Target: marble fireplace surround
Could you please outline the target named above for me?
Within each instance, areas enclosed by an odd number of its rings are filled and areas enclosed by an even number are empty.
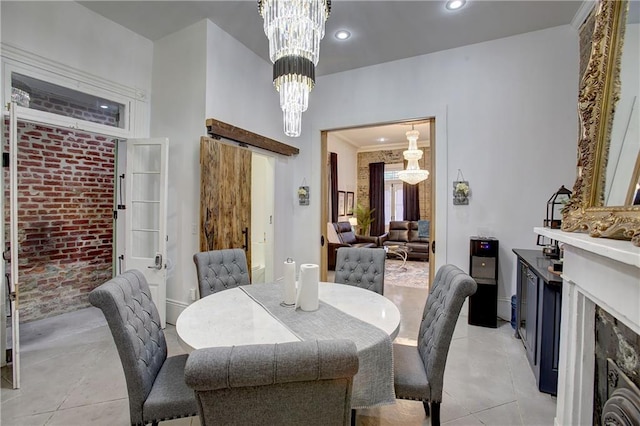
[[[555,425],[584,424],[591,424],[593,417],[595,346],[595,310],[597,304],[636,333],[640,335],[640,247],[636,247],[627,241],[593,238],[585,234],[571,233],[545,228],[534,228],[534,232],[556,240],[564,246],[562,310],[557,403]]]

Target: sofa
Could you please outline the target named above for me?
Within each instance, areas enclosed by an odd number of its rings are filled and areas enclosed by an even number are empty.
[[[389,227],[389,231],[383,235],[379,237],[379,245],[384,246],[391,246],[396,245],[403,246],[409,249],[407,258],[416,260],[429,260],[430,239],[429,236],[429,220],[422,221],[391,221]]]
[[[346,221],[342,222],[332,223],[338,237],[339,243],[328,243],[328,270],[335,270],[336,254],[337,249],[341,247],[370,248],[375,248],[379,246],[379,237],[356,235],[353,231],[350,222]]]

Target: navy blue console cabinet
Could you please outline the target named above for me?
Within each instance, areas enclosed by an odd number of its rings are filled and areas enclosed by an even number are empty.
[[[541,250],[535,250],[513,249],[518,261],[516,318],[517,326],[517,333],[521,339],[526,351],[527,358],[532,368],[540,391],[554,395],[557,394],[558,365],[559,351],[562,286],[562,280],[559,276],[549,272],[548,268],[552,263],[548,258],[544,257]]]

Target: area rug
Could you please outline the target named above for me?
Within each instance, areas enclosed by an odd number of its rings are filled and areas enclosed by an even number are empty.
[[[385,264],[385,285],[393,285],[405,287],[420,288],[427,289],[429,282],[429,263],[421,261],[407,261],[404,267],[401,267],[402,263],[402,260],[390,259],[386,259]]]

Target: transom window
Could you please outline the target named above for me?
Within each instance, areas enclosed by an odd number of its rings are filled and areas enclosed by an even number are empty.
[[[108,126],[125,129],[125,116],[126,108],[125,104],[120,103],[44,81],[25,75],[14,72],[11,75],[12,100],[16,101],[18,105],[28,108]]]

